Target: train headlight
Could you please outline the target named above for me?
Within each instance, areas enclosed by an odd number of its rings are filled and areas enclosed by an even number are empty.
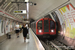
[[[43,32],[41,31],[43,30],[39,30],[39,33]]]
[[[54,32],[54,30],[51,30],[51,32]]]

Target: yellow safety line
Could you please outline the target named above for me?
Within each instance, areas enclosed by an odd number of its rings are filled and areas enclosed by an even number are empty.
[[[31,33],[34,39],[38,50],[39,50],[39,48],[36,40],[34,36],[35,35]]]

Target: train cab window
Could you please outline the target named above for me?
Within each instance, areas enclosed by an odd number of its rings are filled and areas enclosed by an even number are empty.
[[[49,32],[49,21],[48,20],[44,20],[44,32]]]
[[[38,24],[38,29],[42,29],[42,21],[39,21]]]
[[[54,21],[50,21],[50,29],[55,29],[55,25]]]

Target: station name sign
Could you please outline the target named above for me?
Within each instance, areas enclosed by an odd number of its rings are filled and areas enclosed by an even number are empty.
[[[26,14],[26,10],[14,10],[14,14]]]

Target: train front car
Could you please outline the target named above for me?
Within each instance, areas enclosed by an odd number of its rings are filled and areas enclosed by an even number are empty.
[[[55,36],[56,34],[56,24],[52,19],[48,18],[43,18],[39,20],[36,22],[36,35],[40,38],[50,38]]]

